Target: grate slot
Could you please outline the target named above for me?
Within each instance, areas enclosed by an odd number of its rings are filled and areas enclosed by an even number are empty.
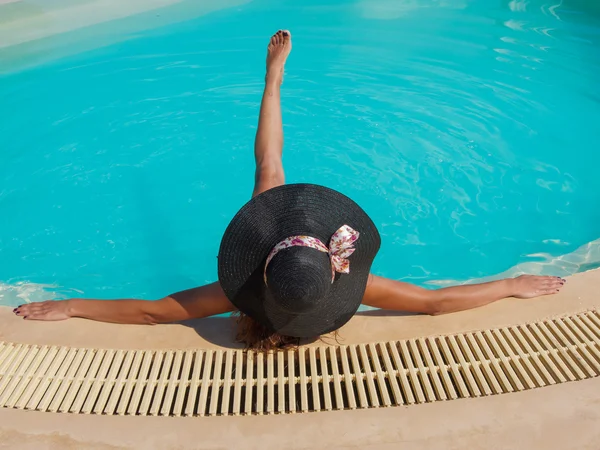
[[[257,410],[257,413],[262,414],[264,410],[264,386],[266,382],[264,378],[264,353],[258,353],[257,356],[257,402],[256,406]],[[306,410],[308,412],[308,406]]]
[[[82,385],[82,381],[85,377],[93,368],[93,363],[95,360],[97,353],[95,350],[81,349],[81,355],[83,357],[80,363],[74,363],[72,367],[74,371],[72,377],[68,375],[68,377],[62,385],[53,402],[50,407],[50,411],[54,411],[64,413],[71,411],[71,408]],[[15,407],[21,407],[18,403]]]
[[[488,344],[493,356],[499,360],[499,364],[501,368],[501,373],[503,373],[510,383],[513,389],[520,391],[525,388],[520,379],[515,372],[509,360],[500,347],[498,342],[489,329],[482,332],[482,336]]]
[[[68,352],[68,348],[59,348],[53,347],[48,355],[52,361],[46,372],[41,375],[38,383],[26,406],[27,409],[36,409],[45,394],[48,387],[60,368]]]
[[[550,357],[549,353],[542,348],[540,344],[526,325],[518,328],[523,334],[529,348],[533,348],[530,355],[540,355],[540,361],[543,365],[545,374],[546,372],[551,376],[552,384],[559,382],[565,382],[567,381],[561,370],[556,365]]]
[[[509,343],[513,355],[512,358],[518,359],[523,366],[526,373],[530,378],[527,382],[528,388],[541,387],[546,385],[542,377],[539,375],[531,361],[529,356],[538,356],[536,355],[528,355],[524,353],[522,347],[516,342],[515,336],[519,336],[518,328],[514,327],[512,328],[501,328],[500,332],[508,342],[507,343],[507,347]]]
[[[565,362],[561,357],[558,350],[552,346],[552,344],[547,340],[542,331],[536,324],[529,324],[527,327],[532,333],[541,351],[547,353],[551,359],[553,364],[557,367],[559,371],[571,381],[576,381],[576,377],[567,366]]]
[[[2,372],[5,372],[0,380],[0,396],[5,397],[8,393],[6,388],[11,380],[15,375],[23,364],[26,359],[31,347],[24,345],[18,345],[11,354],[4,362]]]
[[[31,375],[31,379],[23,393],[17,401],[14,407],[25,409],[27,408],[30,400],[34,395],[38,388],[38,387],[42,380],[44,374],[46,373],[58,352],[55,347],[46,347],[41,350],[42,359],[39,363],[39,365]]]
[[[114,382],[114,387],[103,411],[106,414],[114,414],[117,407],[117,404],[121,396],[124,389],[126,380],[134,377],[130,374],[133,369],[135,357],[136,357],[141,353],[127,352],[123,361],[120,372]]]
[[[115,381],[121,368],[125,356],[124,351],[121,350],[116,353],[114,360],[111,364],[110,370],[106,378],[100,385],[99,396],[93,408],[93,412],[100,415],[104,410],[105,406],[108,401],[109,397],[114,386]]]
[[[398,350],[398,342],[392,342],[388,344],[391,351],[393,360],[397,370],[397,374],[400,381],[400,385],[402,390],[403,396],[407,401],[408,404],[413,404],[417,402],[414,395],[413,390],[407,376],[407,370],[402,362]]]
[[[148,377],[143,384],[140,384],[140,389],[138,401],[132,407],[133,411],[131,413],[135,414],[146,415],[148,412],[155,385],[158,379],[160,369],[164,356],[164,352],[158,351],[150,355],[148,371],[150,371]]]
[[[242,378],[243,374],[243,352],[236,352],[235,366],[234,391],[232,413],[236,415],[240,415],[240,406],[242,394],[243,382]]]
[[[350,360],[352,364],[352,372],[354,384],[357,390],[360,404],[361,408],[365,408],[369,406],[363,381],[364,374],[360,365],[359,360],[357,355],[356,346],[353,345],[348,347],[350,354]]]
[[[209,350],[205,352],[203,367],[202,378],[199,386],[200,390],[198,402],[194,405],[198,415],[203,416],[206,414],[206,408],[209,391],[211,384],[211,375],[213,372],[213,356],[216,352]],[[217,351],[217,356],[222,356],[222,352]]]
[[[435,340],[440,344],[442,353],[445,357],[445,359],[448,363],[450,367],[450,372],[453,387],[458,389],[460,398],[467,398],[471,396],[464,381],[459,368],[455,361],[451,351],[444,337],[440,337]]]
[[[417,342],[413,339],[408,340],[408,350],[414,365],[417,370],[417,376],[416,380],[419,382],[425,396],[427,402],[432,402],[437,399],[432,385],[429,378],[429,370],[426,370],[423,361],[424,360],[418,347]]]
[[[337,351],[336,347],[332,346],[328,348],[329,352],[329,360],[331,361],[332,373],[333,385],[335,397],[336,409],[344,409],[345,405],[342,390],[342,378],[340,374],[337,356]]]
[[[392,403],[388,391],[389,391],[388,387],[386,383],[386,374],[383,372],[380,360],[380,354],[377,349],[375,344],[369,344],[369,353],[375,369],[378,391],[379,395],[382,400],[384,406],[389,407]]]
[[[164,400],[160,408],[160,415],[171,415],[171,408],[173,403],[176,386],[178,385],[180,381],[179,379],[183,357],[183,351],[175,351],[171,374],[168,380],[163,381],[166,386],[166,390],[164,396]]]
[[[573,321],[569,317],[564,320],[564,328],[570,329],[579,338],[581,342],[585,342],[586,348],[590,353],[588,353],[588,360],[590,364],[594,367],[596,374],[600,374],[600,351],[597,347],[597,344],[592,341],[586,336],[582,330],[586,328],[584,323],[583,325],[576,317]]]
[[[2,355],[2,360],[0,363],[0,373],[4,377],[9,374],[14,370],[14,366],[15,360],[19,361],[19,355],[25,355],[27,348],[28,347],[22,344],[18,344],[16,347],[12,345],[7,347],[6,353]]]
[[[167,380],[171,371],[174,357],[174,352],[168,350],[166,353],[160,370],[158,380],[153,385],[153,395],[149,395],[150,405],[149,414],[156,417],[159,413],[162,402]]]
[[[523,364],[523,360],[521,360],[517,354],[513,352],[500,330],[493,330],[491,335],[492,335],[500,348],[503,356],[504,356],[503,361],[512,368],[516,378],[521,382],[521,386],[525,386],[529,389],[532,389],[536,387]]]
[[[225,377],[222,383],[222,396],[220,406],[220,413],[223,415],[229,415],[233,365],[233,352],[228,350],[225,354]],[[211,394],[213,398],[219,396],[219,386],[221,383],[222,377],[217,374],[220,370],[222,362],[221,363],[222,351],[216,351],[217,357],[215,363],[215,375],[212,376],[210,382],[212,386]]]
[[[273,414],[275,411],[275,391],[274,387],[275,383],[274,372],[275,374],[274,365],[274,355],[272,351],[267,354],[267,407],[266,412],[269,414]]]
[[[288,350],[287,355],[288,367],[288,379],[289,407],[289,412],[296,413],[296,399],[295,397],[297,382],[295,375],[295,367],[296,363],[295,352],[292,350]]]
[[[6,360],[7,356],[11,354],[14,347],[14,344],[10,343],[2,343],[2,345],[0,345],[0,375],[4,375],[5,374],[4,367],[5,363],[3,362]]]
[[[549,348],[553,348],[557,355],[557,357],[562,357],[562,360],[567,364],[574,374],[576,378],[581,379],[586,377],[575,359],[570,353],[570,343],[562,336],[558,337],[553,334],[545,323],[538,323],[538,328],[540,329],[543,336],[549,340],[546,342]]]
[[[479,331],[474,334],[475,338],[476,348],[479,348],[485,361],[488,361],[491,369],[498,384],[501,385],[501,392],[513,392],[514,388],[508,379],[504,370],[499,363],[499,359],[494,352],[488,343],[482,332]]]
[[[188,387],[191,380],[191,372],[192,365],[195,360],[196,354],[193,352],[184,353],[184,361],[176,397],[175,400],[173,416],[182,416],[184,409],[184,405],[189,387]],[[135,371],[138,365],[134,362],[131,370]]]
[[[313,405],[311,409],[316,410],[321,410],[321,404],[319,388],[319,379],[319,375],[317,367],[316,356],[316,349],[313,347],[309,347],[310,376],[310,385],[312,393],[312,405]]]
[[[20,385],[25,375],[29,370],[40,350],[38,346],[28,347],[20,364],[18,364],[18,368],[13,375],[9,372],[0,379],[0,404],[5,404],[9,407],[9,398],[17,396],[20,390],[16,387]]]
[[[475,334],[471,333],[466,334],[466,339],[470,350],[473,352],[474,356],[479,363],[490,388],[495,395],[503,392],[503,388],[500,384],[503,380],[499,381],[494,367],[489,359],[484,354],[483,350],[478,343]],[[508,384],[507,380],[505,384]]]
[[[424,358],[428,376],[433,385],[435,400],[446,400],[447,396],[440,379],[440,370],[433,361],[431,353],[424,338],[417,339],[418,352]]]
[[[333,405],[332,401],[330,385],[332,377],[330,377],[328,369],[328,363],[329,361],[326,355],[326,347],[319,347],[319,357],[318,359],[320,364],[322,381],[321,380],[321,384],[323,389],[323,394],[325,406],[325,409],[329,411],[333,409]]]
[[[557,321],[557,323],[549,322],[547,326],[548,331],[558,338],[562,345],[569,350],[565,351],[573,356],[573,362],[583,369],[586,373],[583,378],[592,377],[597,374],[588,363],[587,360],[593,361],[593,359],[586,350],[585,340],[583,343],[577,341],[574,335],[566,328],[558,327],[561,325],[561,321]]]
[[[416,365],[413,361],[411,353],[408,347],[407,341],[399,341],[398,345],[400,346],[400,353],[401,357],[400,360],[404,362],[406,370],[407,368],[406,375],[410,383],[409,388],[415,395],[416,399],[418,403],[426,403],[425,395],[422,388],[422,385],[419,379],[419,375],[417,374]]]
[[[251,414],[253,411],[253,393],[255,389],[255,382],[253,368],[254,370],[254,361],[255,355],[253,351],[248,351],[246,354],[246,388],[245,395],[244,412],[247,414]]]
[[[492,392],[486,377],[483,373],[480,362],[476,360],[467,341],[463,335],[458,335],[456,338],[458,346],[461,352],[466,356],[467,364],[466,370],[470,369],[479,389],[482,393],[482,395],[491,395]]]
[[[128,404],[125,400],[120,404],[117,412],[122,415],[126,413],[132,415],[137,413],[141,397],[144,390],[146,381],[148,378],[153,357],[153,352],[149,351],[141,352],[143,354],[142,358],[141,367],[137,376],[137,378],[132,378],[126,388],[126,392],[131,392],[132,390],[131,400]]]
[[[585,312],[584,317],[588,319],[595,324],[595,333],[597,337],[600,337],[600,314],[597,310],[593,312],[586,313]]]
[[[369,398],[371,402],[369,406],[375,407],[379,407],[380,405],[379,399],[377,393],[374,382],[373,373],[367,353],[365,345],[359,345],[358,347],[362,363],[362,367],[364,367],[363,372],[365,374],[366,382],[369,394]]]
[[[426,346],[429,352],[433,355],[434,364],[438,369],[446,394],[450,399],[454,399],[459,398],[454,388],[454,385],[449,375],[449,368],[442,357],[434,338],[425,338]]]
[[[195,408],[202,367],[204,360],[204,351],[194,351],[192,356],[191,369],[191,373],[189,383],[189,388],[187,394],[187,401],[183,410],[183,416],[190,416],[195,414]]]
[[[468,396],[473,396],[477,397],[481,396],[479,385],[471,372],[471,366],[467,363],[455,336],[448,336],[446,339],[451,353],[448,358],[453,358],[458,367],[458,372],[462,377],[463,384],[469,392]]]
[[[357,404],[354,391],[354,377],[351,371],[348,356],[348,347],[344,346],[339,347],[341,357],[344,376],[344,382],[346,390],[346,396],[347,396],[350,409],[357,409]]]
[[[6,404],[0,401],[0,405],[4,404],[7,407],[12,407],[23,408],[25,405],[21,399],[27,399],[30,394],[31,390],[30,388],[31,382],[36,376],[39,373],[41,365],[47,354],[50,347],[45,346],[32,353],[35,353],[35,356],[28,368],[21,375],[21,379],[13,388],[7,387],[7,391],[11,394],[6,400]]]
[[[397,376],[398,371],[393,367],[388,349],[387,343],[381,343],[379,344],[381,352],[383,358],[388,380],[391,388],[394,399],[395,405],[402,405],[406,403],[402,394],[400,387],[398,383]]]
[[[49,384],[37,408],[43,411],[48,410],[51,402],[60,387],[61,383],[65,377],[67,372],[70,368],[77,354],[78,350],[73,348],[66,353],[64,360],[60,362],[60,367],[55,377],[49,378]]]

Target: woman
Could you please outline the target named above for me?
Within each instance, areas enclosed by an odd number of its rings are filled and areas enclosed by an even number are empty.
[[[565,281],[557,277],[525,276],[482,284],[444,288],[433,291],[371,275],[370,268],[380,246],[380,236],[374,224],[365,212],[349,198],[328,188],[312,185],[284,185],[284,172],[282,164],[283,135],[280,102],[280,86],[283,79],[284,65],[292,47],[291,33],[280,30],[272,37],[268,46],[266,79],[255,143],[256,175],[253,197],[236,215],[225,232],[218,256],[219,282],[176,293],[154,302],[129,299],[114,301],[74,299],[27,304],[14,309],[15,314],[29,320],[59,320],[76,317],[108,322],[135,324],[157,324],[210,316],[239,310],[238,339],[250,347],[261,349],[279,348],[296,342],[301,338],[312,338],[337,330],[355,314],[361,303],[373,307],[434,315],[475,308],[506,297],[529,298],[557,293]]]

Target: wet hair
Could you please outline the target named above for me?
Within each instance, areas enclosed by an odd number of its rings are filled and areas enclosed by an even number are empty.
[[[233,315],[237,323],[236,341],[244,344],[246,349],[250,350],[265,351],[279,350],[283,349],[296,348],[302,343],[307,343],[325,339],[325,336],[317,336],[312,339],[304,339],[288,336],[272,331],[252,318],[237,310]],[[336,342],[339,343],[337,330],[332,335]]]

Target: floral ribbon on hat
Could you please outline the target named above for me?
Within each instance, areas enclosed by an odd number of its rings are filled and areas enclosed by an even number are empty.
[[[295,246],[300,246],[312,248],[329,254],[332,268],[332,284],[334,281],[336,272],[343,273],[350,273],[350,263],[347,258],[355,252],[354,244],[361,234],[347,225],[343,225],[331,237],[328,248],[320,239],[309,236],[301,235],[288,237],[274,246],[267,258],[264,270],[264,280],[267,285],[266,271],[270,262],[275,256],[281,250]]]

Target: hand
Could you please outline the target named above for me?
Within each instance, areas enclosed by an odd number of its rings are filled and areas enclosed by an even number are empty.
[[[511,285],[512,296],[521,299],[528,299],[546,295],[552,295],[558,293],[566,282],[567,281],[559,277],[547,276],[541,276],[523,275],[510,280],[512,287]]]
[[[69,302],[68,300],[62,300],[60,301],[48,301],[21,305],[13,310],[16,315],[22,317],[26,320],[59,321],[67,319],[71,317],[70,313]]]

